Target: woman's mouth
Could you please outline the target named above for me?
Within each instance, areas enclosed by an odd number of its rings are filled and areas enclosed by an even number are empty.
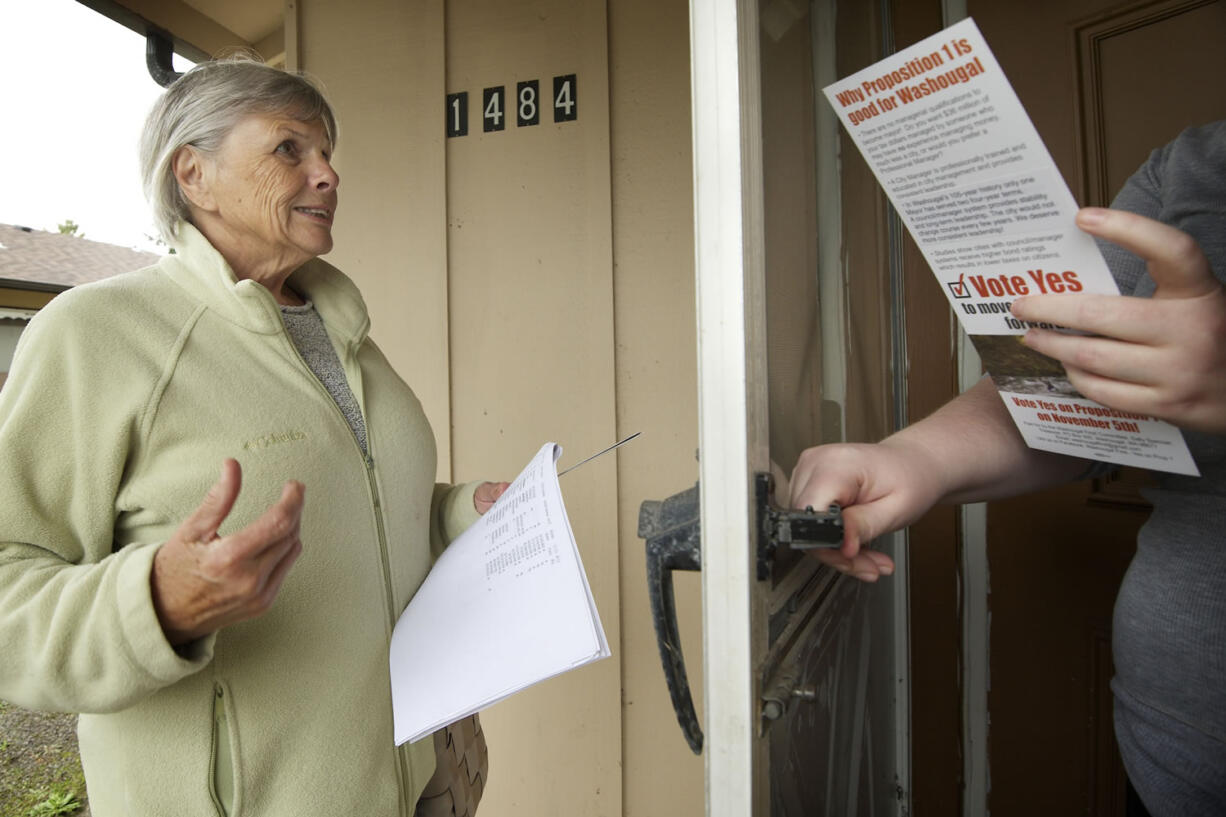
[[[332,211],[326,208],[304,207],[295,207],[294,210],[321,222],[330,224],[332,220]]]

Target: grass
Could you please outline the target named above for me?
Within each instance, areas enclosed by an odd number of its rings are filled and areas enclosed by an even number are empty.
[[[82,805],[74,792],[61,790],[49,794],[49,796],[32,807],[28,812],[29,817],[55,817],[59,815],[69,815],[74,814],[81,809]]]
[[[0,700],[0,817],[54,817],[86,814],[85,784],[75,740],[75,716],[27,711]]]

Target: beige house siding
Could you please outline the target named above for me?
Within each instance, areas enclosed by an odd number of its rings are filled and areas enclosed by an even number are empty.
[[[703,814],[703,758],[690,753],[672,708],[658,656],[645,579],[644,543],[636,535],[639,504],[645,499],[662,499],[692,486],[698,477],[697,379],[689,51],[689,7],[684,1],[610,2],[609,32],[610,56],[614,287],[618,427],[626,433],[642,429],[644,436],[621,453],[618,478],[623,669],[624,815],[692,817]],[[703,702],[701,583],[699,573],[675,573],[674,583],[683,650],[695,705],[701,717]]]
[[[563,466],[636,430],[643,438],[563,479],[571,520],[614,657],[527,690],[483,713],[491,754],[490,780],[481,809],[486,815],[697,815],[703,813],[702,759],[690,754],[675,720],[662,674],[647,602],[643,545],[636,535],[638,506],[645,498],[662,498],[692,485],[697,475],[696,396],[687,6],[680,2],[494,2],[405,4],[382,0],[337,4],[298,0],[299,66],[322,80],[339,112],[342,130],[338,153],[342,201],[331,260],[357,279],[371,307],[375,338],[422,399],[439,440],[441,476],[458,480],[512,476],[544,440],[564,445]],[[540,80],[541,124],[486,134],[481,129],[482,88],[504,85],[512,116],[517,81]],[[693,684],[701,685],[700,612],[697,576],[678,576],[678,603]],[[555,123],[551,114],[552,78],[577,75],[579,115],[575,122]],[[449,139],[444,136],[445,94],[468,91],[469,134]]]

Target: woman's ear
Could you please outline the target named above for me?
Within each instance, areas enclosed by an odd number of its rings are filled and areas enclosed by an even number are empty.
[[[190,144],[180,148],[172,158],[172,170],[182,193],[193,208],[204,210],[214,209],[214,202],[208,182],[207,159]]]

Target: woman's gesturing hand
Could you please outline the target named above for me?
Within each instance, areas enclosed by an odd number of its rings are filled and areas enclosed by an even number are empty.
[[[1083,396],[1116,409],[1158,417],[1183,428],[1219,434],[1226,433],[1226,291],[1215,278],[1202,250],[1190,236],[1171,226],[1126,211],[1086,208],[1078,213],[1077,224],[1088,233],[1112,241],[1145,259],[1156,286],[1152,299],[1086,294],[1029,296],[1013,302],[1013,316],[1029,321],[1051,323],[1088,332],[1090,336],[1065,334],[1051,330],[1031,329],[1023,340],[1029,347],[1063,362],[1071,382]]]
[[[231,511],[241,489],[241,468],[234,459],[225,459],[218,481],[211,488],[200,505],[156,554],[151,578],[154,606],[168,642],[177,647],[231,624],[256,617],[269,610],[290,567],[301,553],[300,524],[304,500],[304,486],[296,481],[287,482],[278,501],[247,527],[220,538],[217,531]]]

